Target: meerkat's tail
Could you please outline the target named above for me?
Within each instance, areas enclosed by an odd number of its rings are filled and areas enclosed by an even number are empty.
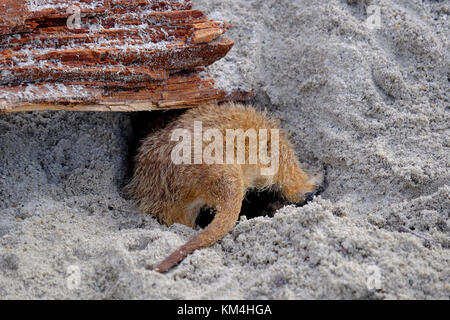
[[[164,273],[182,261],[187,256],[197,249],[208,247],[224,237],[233,227],[238,219],[241,208],[243,196],[244,196],[241,182],[237,185],[232,183],[233,184],[223,185],[223,188],[212,188],[218,190],[209,195],[213,199],[219,199],[216,208],[216,214],[213,220],[206,228],[185,244],[180,247],[157,266],[154,270],[161,273]]]
[[[240,211],[240,207],[233,210],[234,211],[222,210],[218,210],[215,218],[206,228],[185,244],[180,247],[169,256],[154,269],[156,272],[164,273],[182,261],[187,256],[197,249],[208,247],[224,237],[232,228],[237,220]]]

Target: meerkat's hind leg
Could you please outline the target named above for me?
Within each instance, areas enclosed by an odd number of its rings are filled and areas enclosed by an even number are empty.
[[[202,207],[202,203],[200,199],[197,199],[192,201],[188,201],[167,207],[164,211],[164,215],[159,216],[158,220],[169,226],[175,223],[179,223],[195,229],[195,223],[196,219],[201,207]]]
[[[179,263],[189,254],[198,249],[207,247],[213,244],[226,235],[231,230],[238,219],[244,194],[243,180],[239,170],[231,170],[229,169],[225,171],[223,176],[208,183],[208,189],[204,190],[206,203],[210,206],[216,208],[216,215],[210,224],[193,238],[185,244],[180,247],[155,268],[155,271],[162,273],[166,272]]]

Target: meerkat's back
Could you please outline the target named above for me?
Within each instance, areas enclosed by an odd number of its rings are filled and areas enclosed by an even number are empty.
[[[193,227],[200,209],[205,206],[216,210],[216,214],[212,222],[192,239],[175,251],[155,269],[160,272],[166,272],[194,250],[209,246],[224,236],[231,230],[238,218],[245,193],[250,189],[277,188],[290,202],[299,203],[304,201],[305,194],[313,192],[318,186],[301,170],[292,146],[280,128],[278,122],[269,118],[266,114],[258,112],[252,107],[235,104],[226,104],[222,106],[211,105],[190,109],[164,128],[150,135],[143,141],[136,158],[135,172],[128,189],[140,212],[152,214],[167,226],[177,222]]]

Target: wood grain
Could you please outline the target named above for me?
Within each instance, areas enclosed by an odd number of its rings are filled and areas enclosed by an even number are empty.
[[[233,41],[222,37],[231,24],[208,20],[202,11],[192,10],[192,1],[122,0],[0,0],[0,9],[3,13],[0,17],[0,112],[40,110],[107,111],[131,111],[190,107],[208,102],[246,99],[251,93],[227,93],[214,87],[214,82],[205,71],[205,67],[224,57],[233,46]],[[82,25],[68,28],[67,19],[79,10]]]

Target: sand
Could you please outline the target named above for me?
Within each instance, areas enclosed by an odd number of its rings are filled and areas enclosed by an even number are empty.
[[[162,226],[151,217],[138,214],[121,189],[130,177],[131,147],[136,137],[134,116],[129,114],[38,112],[0,115],[0,299],[7,299],[287,299],[450,299],[449,98],[450,46],[449,5],[446,1],[333,0],[329,1],[255,0],[196,0],[196,6],[213,18],[233,23],[234,27],[227,35],[237,42],[227,57],[208,68],[220,87],[229,90],[254,88],[254,105],[277,115],[291,135],[302,163],[311,172],[327,165],[329,186],[322,195],[303,207],[284,206],[272,217],[242,218],[231,233],[212,247],[195,252],[170,273],[162,275],[149,269],[197,232],[182,225]],[[368,4],[381,7],[381,20],[378,30],[366,26]]]

